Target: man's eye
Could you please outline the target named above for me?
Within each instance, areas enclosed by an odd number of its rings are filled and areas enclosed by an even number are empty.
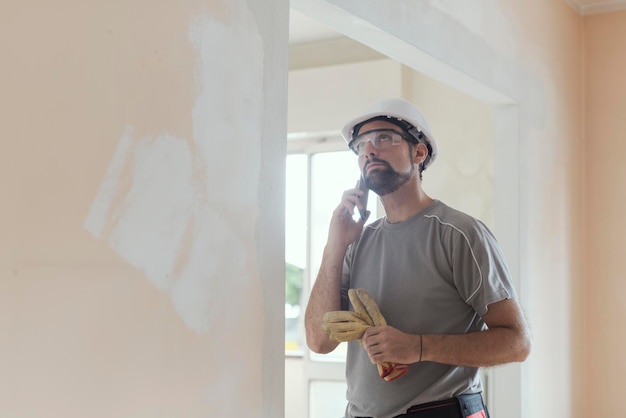
[[[391,136],[388,134],[382,134],[377,137],[378,141],[382,142],[386,141],[391,140]]]

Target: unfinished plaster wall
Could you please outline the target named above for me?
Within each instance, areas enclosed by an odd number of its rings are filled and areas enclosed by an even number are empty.
[[[1,95],[0,218],[0,417],[164,417],[256,416],[270,418],[282,416],[284,248],[282,191],[286,128],[288,2],[220,1],[85,3],[68,0],[57,2],[4,3],[0,8]]]
[[[584,291],[588,298],[585,324],[588,342],[584,364],[588,375],[588,404],[591,408],[587,414],[605,417],[623,415],[623,377],[626,370],[626,361],[622,349],[626,343],[626,330],[624,323],[626,312],[623,296],[626,290],[626,274],[623,267],[624,253],[626,246],[626,220],[623,213],[626,208],[626,194],[623,189],[626,182],[626,167],[623,160],[626,150],[626,83],[623,78],[626,73],[626,57],[624,40],[626,40],[626,12],[616,12],[584,18],[586,141],[584,168],[588,174],[585,184],[587,208],[586,225],[586,259],[588,263],[586,271]]]

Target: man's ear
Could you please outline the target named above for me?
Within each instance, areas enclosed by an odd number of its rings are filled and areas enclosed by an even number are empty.
[[[422,143],[417,143],[414,148],[413,153],[414,162],[416,163],[420,163],[424,161],[427,158],[428,154],[428,150],[426,145]]]

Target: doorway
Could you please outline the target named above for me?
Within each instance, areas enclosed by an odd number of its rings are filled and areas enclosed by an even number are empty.
[[[486,88],[481,93],[480,86],[472,86],[479,98],[457,90],[458,79],[447,83],[443,80],[436,81],[429,76],[432,67],[425,69],[400,63],[356,41],[343,37],[291,47],[290,57],[304,56],[302,60],[291,65],[289,87],[289,144],[330,142],[343,146],[338,134],[343,123],[377,98],[403,97],[415,102],[425,114],[440,144],[440,159],[425,175],[425,188],[429,194],[482,220],[494,231],[503,248],[520,292],[520,244],[519,219],[520,213],[518,143],[518,111],[514,103]],[[345,406],[342,360],[328,361],[313,357],[304,346],[300,354],[286,357],[286,418],[329,416],[328,406],[334,403],[332,413],[340,417]],[[521,417],[521,367],[513,365],[485,371],[487,402],[491,412],[504,416]],[[312,281],[314,267],[310,265],[303,289],[304,299]],[[322,409],[315,400],[319,393],[325,401]],[[346,50],[360,51],[347,60]],[[449,188],[450,183],[460,188]]]

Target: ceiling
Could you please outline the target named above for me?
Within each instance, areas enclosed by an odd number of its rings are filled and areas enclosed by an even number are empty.
[[[338,38],[344,37],[344,36],[327,26],[317,21],[310,18],[303,14],[292,9],[290,13],[289,38],[289,44],[291,45],[308,43]]]
[[[293,70],[325,66],[368,61],[385,58],[383,54],[338,32],[330,27],[293,10],[291,11],[290,30],[289,69]]]

